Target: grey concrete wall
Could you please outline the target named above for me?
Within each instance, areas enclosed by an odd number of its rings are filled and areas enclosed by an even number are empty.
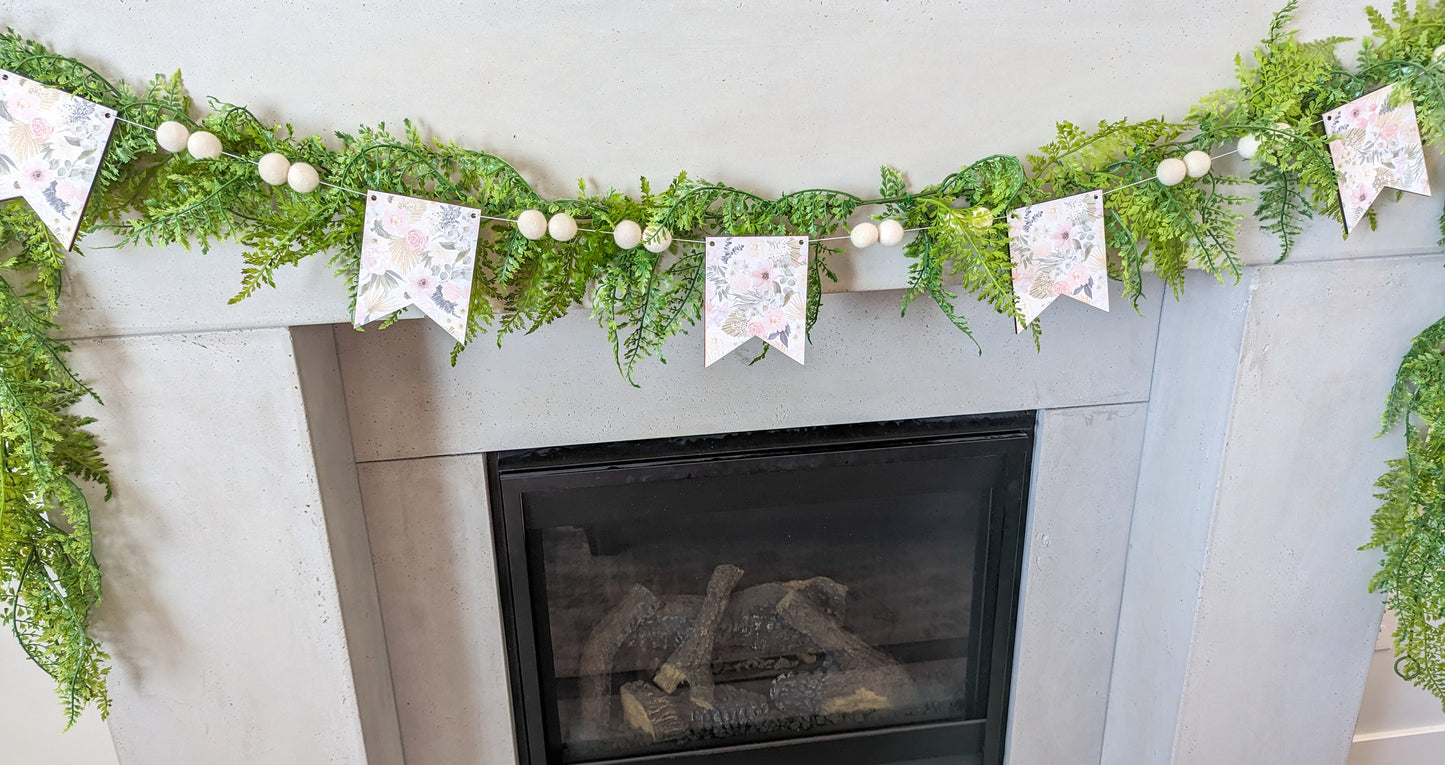
[[[1102,762],[1120,765],[1170,762],[1188,652],[1194,626],[1198,587],[1214,507],[1240,354],[1249,285],[1223,285],[1201,274],[1189,275],[1186,301],[1167,305],[1162,315],[1149,407],[1132,528],[1109,703],[1108,735],[1104,741]]]
[[[328,326],[305,326],[291,330],[298,377],[330,549],[353,683],[357,701],[356,707],[369,765],[402,765],[402,745],[369,535],[364,514],[334,335]]]
[[[905,318],[898,315],[899,292],[834,295],[814,330],[806,367],[777,354],[749,368],[756,341],[705,370],[697,334],[677,338],[663,353],[670,363],[647,362],[640,368],[635,389],[619,376],[603,332],[583,314],[572,314],[529,336],[508,338],[500,349],[484,341],[461,355],[457,368],[450,367],[451,338],[427,322],[404,322],[383,332],[339,330],[338,337],[357,459],[362,462],[535,446],[966,413],[1133,402],[1146,399],[1162,290],[1152,284],[1141,317],[1126,309],[1107,314],[1068,299],[1051,308],[1042,351],[1026,336],[1015,335],[1009,321],[978,307],[968,309],[983,355],[930,304],[917,304]]]
[[[1373,485],[1386,459],[1400,452],[1398,437],[1376,441],[1378,414],[1400,358],[1415,333],[1440,317],[1445,286],[1445,258],[1433,256],[1356,260],[1262,268],[1259,273],[1244,328],[1241,363],[1221,470],[1215,517],[1199,587],[1199,607],[1181,709],[1175,762],[1188,765],[1248,760],[1307,763],[1342,762],[1346,756],[1381,612],[1380,599],[1364,590],[1380,554],[1354,550],[1368,537]]]
[[[1010,764],[1097,763],[1101,756],[1129,536],[1146,418],[1146,403],[1042,411],[1040,417],[1025,550],[1025,577],[1021,595],[1007,751]]]
[[[1155,288],[1150,293],[1145,318],[1129,312],[1102,313],[1072,301],[1060,304],[1042,352],[999,317],[980,313],[975,322],[984,356],[928,305],[899,318],[896,292],[838,295],[817,328],[806,368],[778,355],[750,369],[742,355],[703,370],[691,337],[681,338],[668,349],[669,364],[645,367],[637,390],[621,380],[600,334],[587,318],[576,315],[501,349],[481,345],[463,354],[455,370],[447,362],[451,341],[427,322],[404,322],[382,333],[336,330],[347,397],[408,765],[508,761],[512,750],[482,464],[478,452],[533,446],[1046,407],[1038,459],[1067,468],[1038,474],[1023,610],[1025,624],[1069,626],[1024,632],[1015,719],[1025,732],[1014,737],[1014,765],[1050,762],[1073,746],[1099,752],[1138,459],[1159,308],[1164,299]],[[1039,736],[1038,721],[1046,719],[1050,735]]]
[[[117,759],[109,729],[96,710],[90,710],[68,731],[63,732],[65,720],[60,702],[55,693],[55,683],[46,673],[31,662],[23,649],[7,632],[0,641],[0,710],[0,740],[4,741],[4,756],[27,765],[116,765]]]
[[[115,499],[94,509],[95,551],[105,575],[105,599],[95,615],[94,630],[113,657],[109,684],[114,700],[110,724],[122,765],[179,762],[254,764],[264,762],[362,763],[366,760],[320,492],[289,331],[279,330],[167,335],[74,343],[75,369],[105,392],[108,407],[82,406],[83,412],[103,416],[95,428],[115,480]]]
[[[515,762],[515,747],[483,459],[479,454],[361,464],[359,468],[367,521],[373,537],[376,577],[381,598],[407,765],[504,765]]]
[[[1380,556],[1355,549],[1368,538],[1373,482],[1400,447],[1397,436],[1374,441],[1380,410],[1397,364],[1415,333],[1438,317],[1445,276],[1440,255],[1308,261],[1250,270],[1244,291],[1191,284],[1191,301],[1166,307],[1161,328],[1110,701],[1104,763],[1211,763],[1224,762],[1339,763],[1346,755],[1381,610],[1380,598],[1365,589]]]
[[[368,462],[359,466],[367,520],[370,527],[408,765],[447,765],[462,762],[502,765],[515,759],[483,457],[475,454]],[[1038,474],[1033,488],[1013,706],[1009,761],[1012,765],[1096,761],[1103,738],[1107,693],[1145,409],[1141,403],[1046,411],[1039,434],[1036,459],[1059,468]]]

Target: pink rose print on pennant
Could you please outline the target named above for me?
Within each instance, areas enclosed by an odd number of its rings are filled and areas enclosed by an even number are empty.
[[[0,72],[0,157],[0,200],[23,198],[63,248],[70,249],[78,232],[79,225],[114,124],[115,114],[107,108],[55,88],[46,87],[13,73]]]
[[[37,115],[39,108],[39,97],[27,87],[21,86],[16,88],[6,100],[6,106],[12,120],[18,122],[25,123],[30,121]]]
[[[1331,137],[1330,150],[1336,171],[1346,230],[1350,232],[1363,218],[1384,187],[1427,196],[1431,194],[1415,110],[1411,101],[1391,106],[1390,97],[1393,86],[1387,86],[1324,114],[1323,119],[1326,134]]]
[[[68,204],[77,204],[83,201],[84,194],[79,186],[67,179],[63,179],[56,182],[55,193],[59,199]]]
[[[753,337],[759,338],[800,363],[804,361],[804,328],[806,324],[808,243],[806,237],[712,237],[705,242],[704,358],[708,367]]]
[[[365,233],[360,258],[354,324],[360,326],[391,315],[413,305],[460,342],[464,340],[474,262],[480,224],[479,213],[469,208],[429,200],[369,191],[363,226]]]
[[[411,223],[409,214],[398,207],[390,207],[379,215],[380,226],[385,233],[393,237],[404,237],[410,228]]]
[[[35,141],[43,143],[48,140],[55,130],[45,118],[37,117],[30,121],[29,125],[29,129],[31,136]]]
[[[1106,255],[1102,191],[1092,191],[1014,210],[1009,215],[1010,254],[1013,264],[1012,280],[1015,300],[1019,313],[1019,329],[1028,326],[1058,297],[1067,296],[1108,311]]]

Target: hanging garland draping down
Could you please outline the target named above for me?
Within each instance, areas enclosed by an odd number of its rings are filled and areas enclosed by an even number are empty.
[[[110,230],[133,245],[241,243],[246,258],[236,302],[273,283],[278,268],[323,256],[356,293],[368,190],[423,198],[480,211],[466,318],[453,356],[481,333],[529,332],[558,318],[588,298],[625,376],[700,318],[706,286],[704,238],[712,234],[802,237],[795,260],[806,272],[805,329],[816,322],[828,266],[855,215],[884,220],[876,229],[854,226],[855,244],[917,232],[904,246],[910,273],[901,308],[926,295],[965,334],[970,328],[946,279],[986,306],[1040,332],[1016,301],[1008,213],[1075,194],[1102,213],[1111,276],[1137,307],[1147,266],[1180,296],[1186,267],[1199,267],[1221,280],[1240,278],[1234,235],[1246,202],[1286,257],[1306,221],[1316,216],[1346,223],[1322,114],[1392,84],[1392,104],[1413,101],[1423,141],[1439,146],[1445,138],[1445,73],[1436,51],[1445,41],[1445,8],[1397,1],[1391,19],[1367,8],[1373,36],[1362,41],[1351,72],[1334,52],[1343,37],[1303,43],[1288,28],[1293,0],[1276,17],[1252,60],[1237,59],[1237,87],[1208,94],[1184,119],[1105,122],[1091,130],[1060,122],[1056,140],[1026,158],[992,155],[914,191],[901,173],[885,166],[877,198],[815,188],[770,199],[682,173],[658,191],[643,178],[639,197],[581,187],[575,199],[543,200],[512,165],[494,155],[424,138],[409,121],[398,136],[381,127],[336,134],[336,146],[264,123],[243,108],[214,101],[199,120],[178,75],[157,77],[142,87],[110,82],[88,66],[10,31],[0,37],[0,68],[116,111],[79,231]],[[67,367],[55,322],[66,250],[23,197],[0,205],[0,439],[0,615],[32,659],[55,679],[70,723],[91,703],[107,712],[106,655],[87,631],[88,610],[100,600],[100,573],[91,549],[89,507],[78,482],[110,484],[87,419],[67,413],[70,405],[96,394]],[[1445,699],[1445,504],[1445,448],[1430,437],[1445,405],[1445,331],[1439,324],[1417,340],[1390,401],[1387,423],[1406,420],[1408,455],[1385,476],[1373,543],[1386,553],[1375,582],[1401,617],[1395,644],[1401,673]],[[1247,178],[1208,171],[1209,152],[1237,145],[1252,158]],[[549,215],[556,224],[549,237],[536,227]],[[1101,190],[1109,195],[1102,209],[1086,195]],[[9,117],[12,141],[28,127]],[[1233,191],[1246,182],[1254,185],[1254,198]],[[1205,173],[1192,172],[1202,152]]]

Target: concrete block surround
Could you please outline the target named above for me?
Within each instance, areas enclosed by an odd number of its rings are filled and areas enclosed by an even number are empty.
[[[282,274],[279,288],[229,309],[240,250],[91,250],[73,263],[65,290],[75,365],[108,402],[88,407],[118,481],[116,499],[96,509],[97,551],[107,578],[96,630],[114,656],[112,732],[121,764],[320,762],[390,765],[514,762],[482,453],[520,447],[1023,409],[1040,411],[1008,758],[1011,765],[1343,764],[1380,620],[1380,600],[1365,590],[1377,556],[1355,550],[1367,537],[1372,483],[1400,442],[1373,438],[1390,377],[1413,335],[1445,311],[1445,259],[1434,245],[1438,200],[1384,202],[1380,229],[1341,242],[1332,227],[1316,222],[1293,259],[1277,266],[1272,240],[1244,231],[1245,274],[1237,285],[1191,273],[1181,302],[1152,284],[1137,314],[1115,293],[1110,314],[1065,299],[1046,313],[1042,350],[980,306],[964,305],[984,354],[924,302],[899,317],[899,257],[885,251],[843,259],[844,293],[828,296],[804,368],[777,354],[752,368],[740,354],[704,371],[697,334],[680,338],[630,386],[618,376],[601,330],[579,310],[530,336],[479,342],[450,367],[451,340],[425,320],[358,334],[345,327],[345,291],[315,262]],[[1021,154],[1050,139],[1052,121],[1184,112],[1195,95],[1229,84],[1232,56],[1264,34],[1271,9],[1241,0],[1121,4],[989,3],[981,7],[699,2],[686,13],[657,3],[477,4],[434,14],[391,0],[350,12],[279,0],[249,9],[165,1],[130,10],[89,2],[4,8],[8,24],[132,79],[185,66],[194,90],[234,99],[308,133],[415,114],[435,134],[512,156],[545,194],[567,194],[575,172],[604,187],[684,167],[773,194],[801,182],[866,192],[883,161],[924,182],[994,150]],[[1303,36],[1364,32],[1361,4],[1321,0],[1301,11]],[[838,101],[847,92],[878,94],[882,105],[859,115]],[[1004,51],[1018,66],[996,78]]]

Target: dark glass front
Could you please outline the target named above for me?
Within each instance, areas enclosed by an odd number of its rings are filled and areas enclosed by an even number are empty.
[[[1028,433],[908,433],[886,426],[854,426],[854,438],[830,438],[819,429],[748,438],[689,439],[667,457],[651,448],[546,451],[500,459],[503,549],[525,551],[525,562],[504,575],[515,597],[509,608],[532,626],[517,633],[516,649],[532,658],[528,682],[515,684],[532,708],[523,710],[524,762],[571,763],[604,762],[640,756],[714,752],[810,739],[863,738],[910,728],[954,731],[953,743],[900,752],[895,762],[926,754],[982,754],[990,710],[1000,579],[1007,505],[1022,505],[1022,465],[1028,455]],[[1011,612],[1015,595],[1005,592],[1003,601]]]

